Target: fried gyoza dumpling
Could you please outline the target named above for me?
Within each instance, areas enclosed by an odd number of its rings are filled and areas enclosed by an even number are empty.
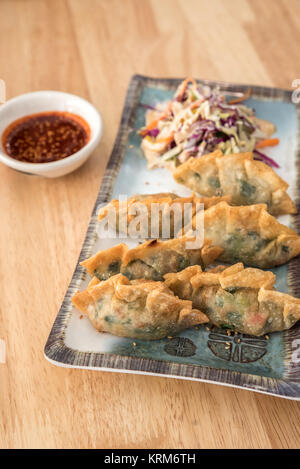
[[[295,231],[279,223],[278,220],[268,213],[264,204],[260,204],[248,206],[238,206],[234,207],[230,206],[224,201],[204,211],[204,233],[205,239],[210,240],[212,244],[223,248],[223,252],[218,258],[224,262],[233,263],[239,261],[252,266],[263,268],[269,268],[286,263],[292,258],[296,256],[300,253],[300,238]],[[193,223],[193,227],[196,227],[196,221],[194,216]]]
[[[258,336],[272,332],[286,330],[293,326],[300,318],[300,300],[287,294],[278,292],[273,289],[276,277],[272,272],[268,272],[253,268],[245,268],[241,262],[227,268],[222,266],[202,273],[201,266],[192,266],[179,273],[172,273],[164,275],[167,286],[180,298],[192,300],[194,307],[199,309],[205,313],[213,324],[219,327],[230,329],[243,333]]]
[[[212,246],[208,240],[201,248],[193,249],[187,248],[188,244],[191,239],[184,237],[179,238],[166,241],[160,241],[156,240],[148,241],[130,250],[126,244],[120,244],[104,251],[100,251],[95,255],[81,263],[88,271],[91,275],[95,275],[99,280],[105,280],[119,272],[131,279],[141,279],[162,280],[165,273],[172,272],[177,272],[191,265],[198,264],[204,267],[213,262],[221,253],[222,249],[216,246]]]
[[[202,312],[192,308],[192,301],[178,299],[168,288],[165,283],[143,280],[130,280],[122,274],[118,274],[105,281],[89,286],[85,291],[76,293],[72,299],[73,304],[88,317],[93,325],[97,330],[111,333],[118,336],[149,340],[157,340],[177,333],[192,326],[208,322],[208,318]]]
[[[199,204],[203,204],[203,208],[206,209],[222,201],[226,201],[230,203],[231,196],[217,197],[196,197],[194,193],[188,197],[180,197],[173,193],[156,193],[158,194],[140,195],[135,195],[122,202],[117,199],[112,200],[109,204],[100,209],[98,216],[99,221],[106,219],[110,227],[115,228],[117,232],[125,232],[128,228],[129,224],[134,221],[133,227],[138,233],[138,237],[147,238],[172,238],[190,219],[202,208]],[[110,221],[108,214],[112,208],[116,216]],[[157,219],[156,228],[151,234],[151,227]],[[159,204],[160,208],[159,210],[152,204]],[[123,225],[120,221],[121,216],[124,220]],[[174,216],[174,211],[179,214]],[[128,233],[129,237],[132,234]]]
[[[287,193],[288,184],[275,173],[274,170],[263,162],[254,160],[252,153],[244,153],[228,155],[223,155],[222,151],[217,150],[200,158],[191,158],[183,164],[176,168],[173,174],[176,181],[205,196],[217,196],[232,195],[231,203],[234,205],[248,205],[262,203],[266,204],[269,212],[275,216],[282,214],[289,214],[297,212],[295,205]]]

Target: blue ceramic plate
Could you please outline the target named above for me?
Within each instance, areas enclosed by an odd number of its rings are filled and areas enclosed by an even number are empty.
[[[171,98],[181,79],[157,79],[136,75],[131,79],[116,141],[103,180],[77,266],[45,347],[45,357],[54,364],[61,366],[148,374],[212,382],[266,393],[292,399],[300,399],[300,324],[287,332],[271,334],[269,339],[239,335],[228,337],[226,332],[216,328],[208,331],[205,326],[186,330],[177,337],[151,342],[136,340],[121,338],[97,332],[86,318],[82,317],[72,306],[71,298],[78,289],[83,290],[90,279],[79,263],[99,250],[128,240],[99,239],[96,232],[97,224],[97,208],[99,204],[121,195],[173,191],[181,195],[188,194],[188,190],[176,184],[167,169],[148,170],[140,148],[140,138],[135,130],[144,124],[145,108],[140,103],[151,104]],[[276,125],[280,145],[267,151],[280,165],[278,172],[290,185],[290,195],[298,202],[299,187],[300,149],[299,140],[300,118],[299,105],[293,104],[290,91],[265,87],[251,86],[253,96],[246,103],[254,108],[258,117],[270,120]],[[277,289],[300,297],[300,259],[294,259],[288,265],[273,269],[277,276]],[[245,92],[248,86],[198,80],[211,86],[217,85],[228,93]],[[282,217],[281,221],[300,231],[300,215],[292,217]],[[230,346],[225,348],[225,342],[229,342]],[[135,244],[129,240],[130,248]]]

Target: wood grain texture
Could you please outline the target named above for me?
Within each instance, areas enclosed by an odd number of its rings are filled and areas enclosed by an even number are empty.
[[[6,363],[0,365],[0,448],[10,448],[300,448],[300,403],[219,386],[179,380],[116,373],[73,370],[54,367],[43,358],[43,348],[74,269],[108,157],[112,148],[129,79],[135,73],[164,77],[192,75],[203,78],[290,88],[293,80],[299,77],[300,5],[297,0],[138,0],[0,0],[0,77],[6,81],[8,98],[32,90],[53,89],[71,92],[89,99],[102,113],[104,120],[104,135],[99,147],[89,161],[78,171],[61,179],[49,180],[26,176],[0,165],[0,286],[0,338],[6,342]]]

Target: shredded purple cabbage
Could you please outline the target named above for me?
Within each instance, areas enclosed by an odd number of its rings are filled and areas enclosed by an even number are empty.
[[[151,137],[156,138],[159,133],[160,132],[158,128],[153,128],[155,129],[148,130],[146,135],[150,136]]]
[[[254,159],[260,160],[265,162],[267,164],[272,167],[280,168],[280,166],[274,160],[263,153],[259,151],[256,149],[254,149],[253,153],[257,155],[256,157],[254,154]]]
[[[236,121],[237,119],[236,115],[230,115],[228,118],[224,119],[220,119],[221,124],[226,127],[231,127],[236,125]]]
[[[176,144],[175,140],[173,140],[168,144],[167,149],[168,150],[170,150],[176,146]]]
[[[157,110],[156,107],[153,106],[149,104],[143,103],[139,103],[139,107],[140,106],[149,110]]]

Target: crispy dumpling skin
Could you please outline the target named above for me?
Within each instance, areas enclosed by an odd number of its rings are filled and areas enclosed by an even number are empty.
[[[188,223],[187,214],[192,218],[200,208],[198,204],[203,204],[204,210],[222,201],[231,202],[231,196],[217,197],[198,197],[194,194],[188,197],[180,197],[176,194],[172,193],[155,193],[157,194],[139,195],[135,195],[127,199],[127,201],[121,202],[117,199],[112,200],[109,204],[101,208],[98,214],[98,220],[100,221],[106,218],[112,207],[116,213],[115,228],[113,222],[109,225],[116,229],[117,233],[125,231],[137,215],[132,211],[139,210],[139,206],[147,212],[145,218],[138,212],[138,218],[143,222],[148,220],[143,233],[139,222],[136,227],[136,231],[140,231],[140,238],[162,238],[163,227],[166,233],[165,238],[173,238],[176,233],[184,226],[184,223]],[[151,208],[152,204],[160,204],[161,208],[158,214],[157,233],[153,236],[151,232]],[[177,221],[172,208],[176,210],[177,207],[181,207],[182,215]],[[184,219],[184,210],[187,206],[183,204],[191,204],[191,208],[190,213],[187,213]],[[120,226],[120,217],[124,216],[125,227]],[[169,213],[169,219],[167,216]]]
[[[204,268],[213,262],[221,254],[222,249],[216,246],[212,247],[209,241],[205,242],[201,248],[195,249],[186,249],[186,243],[189,238],[182,237],[166,241],[155,240],[146,242],[138,246],[134,249],[128,251],[124,257],[121,272],[129,278],[141,278],[145,271],[144,269],[150,269],[146,271],[146,278],[150,278],[156,280],[163,280],[163,274],[170,272],[177,272],[182,270],[188,266],[198,264]]]
[[[176,272],[182,270],[188,266],[198,264],[204,267],[212,263],[221,253],[222,249],[216,246],[211,246],[210,242],[206,241],[201,248],[195,249],[187,249],[186,244],[191,238],[182,237],[166,241],[153,240],[145,242],[130,251],[126,244],[121,244],[104,251],[100,251],[95,255],[81,263],[87,270],[90,274],[95,276],[100,280],[105,280],[119,272],[131,279],[137,279],[142,278],[152,280],[163,280],[163,274],[170,272]]]
[[[204,233],[205,239],[210,240],[212,244],[223,248],[223,251],[219,257],[220,260],[229,263],[242,262],[250,266],[265,268],[271,268],[278,265],[284,264],[300,253],[300,238],[295,231],[278,222],[278,220],[268,213],[264,204],[260,204],[248,206],[229,206],[226,202],[222,202],[204,211]],[[195,217],[192,226],[195,227]]]
[[[204,312],[215,326],[224,328],[242,333],[258,336],[269,333],[289,329],[300,319],[300,299],[291,296],[272,289],[277,278],[273,273],[253,268],[244,268],[242,262],[229,267],[221,267],[203,272],[200,266],[192,266],[179,273],[172,273],[164,275],[167,286],[180,298],[192,300],[194,307]]]
[[[174,170],[173,175],[176,181],[205,196],[217,196],[232,195],[231,205],[249,205],[262,203],[266,204],[269,212],[275,216],[283,214],[292,214],[297,212],[295,205],[287,193],[288,184],[279,176],[275,172],[271,167],[260,161],[254,160],[252,153],[244,153],[228,155],[223,155],[222,151],[217,150],[200,158],[191,158]]]
[[[123,258],[129,249],[125,243],[121,243],[108,249],[100,251],[91,257],[81,262],[81,265],[86,268],[90,275],[97,277],[100,280],[106,280],[112,276],[120,273]]]
[[[155,340],[174,335],[192,326],[208,322],[207,316],[200,311],[192,308],[192,301],[182,300],[175,296],[165,283],[145,280],[130,280],[122,274],[118,274],[103,282],[95,282],[84,291],[76,293],[72,299],[73,304],[88,317],[95,328],[99,331],[108,332],[117,336],[148,340]]]

